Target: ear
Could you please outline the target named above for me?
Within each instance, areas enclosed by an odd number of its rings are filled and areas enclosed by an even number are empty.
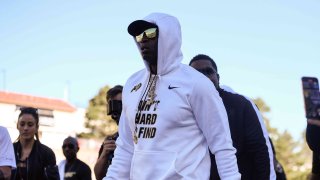
[[[217,74],[218,81],[220,81],[220,76],[221,75]]]

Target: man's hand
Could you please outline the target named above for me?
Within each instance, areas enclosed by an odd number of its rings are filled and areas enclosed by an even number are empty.
[[[320,120],[309,119],[307,120],[308,124],[313,125],[319,126],[320,128]]]
[[[104,142],[103,142],[101,155],[99,157],[94,167],[94,172],[97,180],[102,180],[106,175],[107,170],[110,164],[108,163],[110,163],[108,158],[110,153],[115,150],[116,146],[114,138],[113,137],[115,136],[109,136],[105,138]]]
[[[101,155],[103,157],[108,156],[110,152],[114,151],[116,147],[115,140],[111,139],[113,138],[108,137],[104,140],[103,145],[103,149]]]

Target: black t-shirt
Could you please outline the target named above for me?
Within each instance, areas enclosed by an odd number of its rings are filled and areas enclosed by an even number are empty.
[[[18,169],[17,167],[18,170],[16,174],[16,179],[28,179],[27,163],[27,160],[25,160],[23,161],[18,159],[17,161],[17,165]]]
[[[69,164],[70,163],[66,163],[65,168],[64,180],[91,180],[91,171],[88,165],[81,161],[82,160],[76,159],[75,161]]]
[[[312,173],[319,175],[320,175],[320,154],[318,154],[314,152],[313,153],[313,160],[312,165],[313,163],[312,169]]]

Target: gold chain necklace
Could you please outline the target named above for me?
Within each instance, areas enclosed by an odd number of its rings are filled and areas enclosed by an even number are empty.
[[[149,79],[149,80],[148,84],[146,88],[147,90],[147,95],[143,94],[140,101],[147,101],[146,103],[151,106],[154,102],[154,100],[157,95],[155,92],[156,89],[157,75],[151,75]],[[133,136],[133,140],[136,145],[138,142],[138,129],[136,121],[135,122],[135,127]],[[140,102],[138,104],[138,110],[137,114],[141,113],[141,112],[143,108],[141,106],[139,110],[139,106]]]

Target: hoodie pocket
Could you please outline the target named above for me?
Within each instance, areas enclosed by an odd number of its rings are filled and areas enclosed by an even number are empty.
[[[130,179],[135,180],[166,180],[164,179],[173,180],[178,180],[184,178],[176,171],[175,164],[177,155],[175,152],[159,151],[135,151],[133,156],[131,168],[131,172]]]

